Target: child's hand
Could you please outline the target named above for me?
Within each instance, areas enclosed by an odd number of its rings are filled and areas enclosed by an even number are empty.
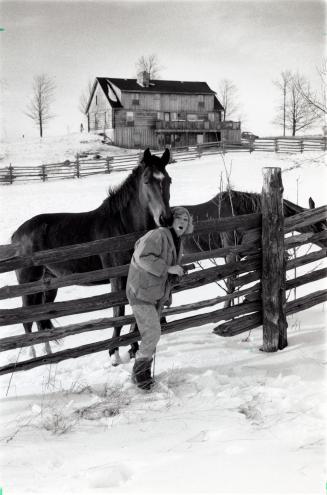
[[[168,273],[176,275],[181,276],[185,273],[184,272],[183,268],[179,265],[173,265],[168,268]]]

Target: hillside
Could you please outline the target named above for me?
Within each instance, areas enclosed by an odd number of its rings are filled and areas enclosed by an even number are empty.
[[[83,132],[85,133],[75,133],[59,136],[39,138],[22,138],[19,140],[6,143],[0,143],[0,167],[8,167],[10,164],[15,167],[20,166],[35,166],[48,163],[55,163],[73,159],[77,153],[81,154],[100,155],[104,157],[115,155],[122,155],[131,152],[129,150],[110,145],[102,136]]]

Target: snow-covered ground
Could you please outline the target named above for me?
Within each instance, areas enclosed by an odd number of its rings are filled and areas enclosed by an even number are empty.
[[[30,494],[209,493],[322,493],[325,485],[326,355],[325,319],[324,306],[320,305],[289,318],[289,347],[275,354],[264,354],[259,349],[262,338],[262,328],[230,339],[212,335],[213,324],[162,337],[158,347],[155,370],[157,385],[151,393],[140,392],[130,383],[131,361],[112,369],[105,352],[0,378],[1,410],[1,485],[7,494]],[[325,155],[318,153],[279,155],[271,153],[230,153],[225,156],[225,166],[220,156],[213,156],[194,161],[169,165],[168,170],[172,177],[171,204],[197,203],[208,199],[218,192],[221,174],[226,184],[226,165],[234,188],[249,191],[261,191],[263,166],[279,166],[283,169],[284,197],[306,207],[309,195],[314,198],[317,206],[326,203],[325,185],[326,175]],[[11,234],[21,222],[40,212],[81,211],[96,207],[105,197],[108,187],[125,179],[127,172],[82,179],[7,186],[0,189],[2,217],[1,221],[0,244],[8,244]],[[74,336],[54,346],[56,350],[108,338],[111,329]],[[213,297],[222,290],[213,285],[175,295],[174,304]],[[70,287],[59,291],[58,301],[103,293],[107,288],[103,286],[90,288]],[[56,324],[65,324],[112,314],[109,310],[90,315],[59,318]],[[29,358],[27,349],[3,353],[1,364]],[[23,332],[17,325],[0,329],[3,337]],[[1,275],[1,285],[16,283],[13,273]],[[324,287],[324,281],[298,291],[297,295]],[[1,302],[1,308],[20,306],[19,299]],[[311,265],[298,273],[313,269]],[[126,348],[121,353],[126,359]]]
[[[76,154],[91,153],[90,156],[98,154],[104,157],[108,156],[129,154],[131,150],[111,146],[108,141],[104,140],[103,136],[82,132],[84,133],[76,133],[53,137],[34,138],[34,139],[22,137],[18,140],[6,143],[0,143],[0,167],[7,167],[11,164],[14,167],[29,166],[38,166],[44,164],[56,163],[74,159]]]

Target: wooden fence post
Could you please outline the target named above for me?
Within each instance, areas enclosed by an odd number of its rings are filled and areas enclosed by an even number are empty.
[[[46,166],[44,164],[41,166],[42,170],[42,179],[44,183],[46,179]]]
[[[285,295],[286,264],[284,248],[284,238],[283,193],[283,188],[280,168],[267,168],[263,168],[262,211],[262,303],[263,325],[263,345],[262,350],[268,352],[274,352],[287,346],[286,296]]]
[[[278,146],[278,139],[276,138],[275,137],[274,142],[275,152],[277,153],[279,151]]]
[[[304,149],[304,140],[302,139],[300,139],[300,152],[303,153]]]
[[[76,157],[76,177],[79,178],[80,178],[80,168],[79,159],[79,155],[77,152]]]
[[[9,178],[10,184],[12,184],[14,179],[13,178],[13,168],[10,162],[9,169]]]
[[[110,157],[106,157],[106,166],[107,168],[106,173],[110,173],[111,172],[110,161],[111,160]]]

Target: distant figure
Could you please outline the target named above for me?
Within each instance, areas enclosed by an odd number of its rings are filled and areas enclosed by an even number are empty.
[[[24,138],[24,134],[23,133],[22,138]]]
[[[84,127],[82,122],[80,125],[80,132],[82,133],[84,131]]]

